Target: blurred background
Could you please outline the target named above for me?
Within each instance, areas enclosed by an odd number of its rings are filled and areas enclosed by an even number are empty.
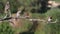
[[[5,15],[4,11],[5,13],[5,6],[7,2],[8,1],[9,1],[10,7],[10,11],[13,16],[14,13],[15,15],[18,10],[18,7],[20,11],[21,9],[23,16],[24,14],[24,12],[28,12],[29,13],[31,17],[30,18],[42,19],[47,20],[49,16],[52,16],[54,22],[57,18],[59,20],[55,23],[48,23],[47,25],[47,21],[43,22],[39,21],[35,23],[34,21],[34,23],[28,20],[22,19],[20,19],[19,23],[18,21],[18,25],[16,21],[15,23],[17,24],[17,26],[13,25],[15,27],[13,27],[9,24],[11,23],[7,21],[7,20],[2,22],[1,24],[0,22],[0,34],[60,34],[60,8],[58,7],[47,7],[48,3],[48,1],[55,1],[55,2],[60,4],[60,0],[0,0],[0,18],[3,18]]]

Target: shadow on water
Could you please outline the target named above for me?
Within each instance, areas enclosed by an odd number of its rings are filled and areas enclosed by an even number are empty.
[[[25,32],[21,32],[18,34],[34,34],[35,30],[36,30],[38,25],[38,21],[31,21],[33,22],[33,26],[32,24],[31,28],[29,28],[29,30]]]

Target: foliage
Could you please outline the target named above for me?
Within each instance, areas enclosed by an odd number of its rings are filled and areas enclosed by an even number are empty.
[[[12,13],[18,12],[17,11],[18,7],[20,7],[20,4],[18,0],[9,0],[10,4],[10,8]]]
[[[4,12],[4,5],[2,1],[0,1],[0,13]]]
[[[46,14],[47,18],[48,16],[52,16],[54,20],[55,19],[56,19],[60,20],[60,9],[56,8],[57,9],[52,9],[47,12]]]
[[[49,33],[46,34],[50,33],[51,34],[58,34],[60,32],[59,27],[60,29],[59,25],[60,26],[59,22],[60,23],[59,19],[60,21],[60,9],[56,8],[57,9],[52,9],[47,12],[46,14],[47,18],[48,16],[52,16],[52,17],[54,20],[54,22],[57,18],[58,21],[55,23],[51,23],[50,25],[50,22],[47,26],[48,30],[47,32]]]
[[[0,34],[14,34],[14,30],[12,30],[12,28],[9,24],[8,22],[3,22],[1,23],[0,24]]]
[[[47,17],[52,16],[54,20],[57,19],[58,19],[58,22],[55,24],[46,24],[46,25],[45,29],[44,27],[42,25],[39,24],[39,28],[38,30],[37,28],[35,34],[42,34],[40,33],[45,34],[44,30],[43,29],[44,28],[45,30],[49,30],[45,32],[48,32],[48,34],[50,33],[53,34],[60,34],[59,31],[60,33],[60,9],[58,9],[54,8],[46,12],[48,13],[44,14],[37,14],[40,12],[41,8],[40,10],[41,5],[39,5],[40,3],[40,0],[8,0],[10,3],[11,7],[10,8],[12,13],[18,12],[17,11],[17,9],[22,6],[28,8],[28,11],[32,9],[32,11],[37,12],[38,12],[38,13],[32,14],[32,18],[39,18],[43,19],[46,18],[47,15]],[[0,34],[14,34],[14,32],[10,26],[7,22],[2,22],[4,23],[0,24],[0,31],[1,33]],[[24,19],[23,23],[24,23],[21,29],[20,27],[19,29],[17,28],[19,32],[22,31],[20,32],[25,31],[32,26],[31,22],[30,24],[29,21],[25,21]],[[6,3],[7,0],[1,0],[0,1],[2,1],[2,4],[0,4],[0,10],[1,10],[5,9],[3,8],[5,3]],[[47,9],[46,7],[45,7],[41,9],[44,11]],[[42,29],[41,30],[40,27],[42,26],[43,27]],[[1,14],[0,16],[2,16]],[[39,22],[41,23],[43,22]],[[56,0],[56,1],[57,1],[58,0]],[[4,4],[3,5],[3,3],[4,3]],[[43,2],[43,4],[44,4],[44,3]],[[45,25],[44,24],[44,26],[45,26]],[[59,0],[59,1],[60,1],[60,0]],[[38,3],[38,2],[39,2],[39,3]],[[46,9],[45,9],[45,8],[46,8]],[[43,10],[43,9],[44,9],[44,10]]]

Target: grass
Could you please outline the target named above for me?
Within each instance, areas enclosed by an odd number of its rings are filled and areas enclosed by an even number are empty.
[[[32,14],[32,18],[45,19],[49,16],[51,15],[54,16],[55,15],[56,17],[55,13],[56,13],[59,15],[60,14],[59,10],[60,9],[51,9],[53,10],[49,10],[46,14],[42,14],[34,13]],[[46,28],[50,28],[52,27],[48,25],[43,23],[44,22],[39,22],[39,24],[35,32],[33,33],[38,34],[48,34],[46,32],[50,33],[51,30]],[[19,28],[16,29],[16,32],[22,32],[26,31],[32,26],[32,22],[28,21],[29,20],[22,19],[23,23],[22,21],[23,25],[23,26]],[[3,15],[2,13],[1,17]],[[53,24],[52,25],[54,28]],[[49,32],[49,30],[50,30],[50,31]],[[58,31],[57,30],[57,32],[58,32]],[[59,13],[59,14],[58,14],[58,13]]]
[[[50,10],[46,14],[38,14],[38,13],[34,13],[32,14],[32,18],[46,19],[48,16],[52,16],[56,18],[57,15],[54,14],[58,14],[60,16],[59,14],[60,14],[60,9],[57,9],[58,8]],[[51,25],[51,24],[48,25],[48,24],[44,24],[43,22],[39,22],[39,24],[35,32],[34,32],[35,34],[47,34],[46,32],[50,33],[49,29],[46,28],[51,28],[51,26],[48,26]],[[23,26],[19,28],[16,29],[16,32],[24,32],[24,31],[27,31],[29,27],[30,28],[32,26],[32,23],[29,21],[28,20],[25,20],[23,19]],[[1,15],[0,13],[1,19],[3,16],[2,15],[5,15],[3,14]],[[60,0],[54,0],[58,2],[60,2]],[[27,0],[27,3],[25,2],[26,4],[28,3],[28,0]],[[22,0],[18,0],[23,2]],[[52,26],[54,27],[52,23]],[[6,1],[4,0],[4,1]],[[57,12],[59,12],[57,13]],[[59,13],[59,14],[58,13]],[[60,18],[60,17],[59,17]],[[49,31],[49,32],[48,31]],[[57,31],[58,32],[58,31]],[[59,32],[60,32],[60,31]],[[57,34],[57,33],[56,34]]]
[[[0,18],[3,18],[5,15],[6,14],[0,14]]]

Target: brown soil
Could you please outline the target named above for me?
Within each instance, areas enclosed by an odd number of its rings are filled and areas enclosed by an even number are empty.
[[[20,19],[11,19],[12,23],[10,23],[11,26],[16,27],[21,27],[22,25],[22,20]],[[16,17],[16,14],[12,14],[12,17]]]

